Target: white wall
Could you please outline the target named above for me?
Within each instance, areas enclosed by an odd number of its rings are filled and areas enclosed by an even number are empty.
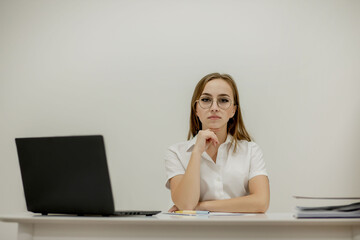
[[[159,209],[164,210],[170,207],[168,191],[164,187],[165,178],[163,162],[164,151],[171,144],[185,140],[187,135],[190,98],[197,81],[208,72],[230,73],[237,81],[246,126],[264,152],[271,183],[272,194],[270,212],[292,211],[294,205],[291,195],[296,194],[319,195],[360,195],[360,150],[359,146],[360,138],[360,1],[333,1],[229,1],[178,1],[172,0],[138,1],[10,1],[0,1],[0,214],[26,211],[14,139],[20,137],[83,134],[104,134],[117,208]],[[0,223],[0,239],[15,239],[16,225]]]

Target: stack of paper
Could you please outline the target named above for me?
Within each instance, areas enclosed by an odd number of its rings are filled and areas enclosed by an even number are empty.
[[[342,205],[337,205],[323,206],[311,207],[297,206],[295,216],[297,218],[360,218],[360,202],[350,203],[352,204]],[[360,200],[360,197],[343,198],[341,197],[334,198],[328,197],[311,197],[293,196],[297,199],[305,199],[328,200]]]
[[[165,214],[173,215],[186,216],[236,216],[253,215],[251,214],[238,213],[220,212],[200,211],[190,210],[183,210],[181,211],[169,212],[165,212]]]

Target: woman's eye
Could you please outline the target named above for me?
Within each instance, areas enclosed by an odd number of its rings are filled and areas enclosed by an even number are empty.
[[[219,101],[221,103],[226,103],[230,101],[229,99],[225,98],[220,98]]]
[[[201,98],[201,101],[204,102],[210,102],[212,100],[209,98]]]

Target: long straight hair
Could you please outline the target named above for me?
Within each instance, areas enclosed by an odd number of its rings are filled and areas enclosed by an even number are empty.
[[[190,124],[190,128],[188,134],[188,140],[196,136],[201,129],[202,131],[202,125],[196,113],[196,107],[197,101],[200,97],[204,89],[206,84],[212,80],[217,79],[221,79],[225,81],[229,84],[232,89],[234,98],[234,104],[236,108],[236,111],[233,117],[228,120],[227,127],[227,133],[232,135],[233,139],[231,145],[234,145],[234,152],[236,152],[237,144],[240,140],[252,141],[252,139],[247,131],[242,117],[240,105],[239,98],[238,90],[235,82],[231,76],[227,74],[211,73],[202,78],[198,83],[195,88],[192,98],[191,103]]]

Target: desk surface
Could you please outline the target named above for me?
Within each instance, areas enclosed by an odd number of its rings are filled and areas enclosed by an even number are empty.
[[[295,238],[299,240],[329,239],[338,240],[360,240],[360,219],[298,219],[294,218],[292,213],[277,213],[257,214],[238,216],[176,216],[163,213],[151,217],[141,216],[115,217],[85,217],[58,215],[42,216],[29,213],[23,213],[19,214],[13,214],[6,216],[0,216],[0,221],[11,222],[18,224],[18,240],[38,240],[43,239],[56,240],[61,239],[65,236],[70,239],[79,240],[89,239],[96,240],[110,239],[114,240],[137,239],[141,240],[154,239],[164,239],[183,240],[194,239],[198,240],[209,239],[225,239],[229,240],[250,239],[261,239],[265,240],[290,239]]]
[[[34,224],[48,223],[85,224],[129,224],[133,225],[140,224],[163,224],[188,225],[192,224],[199,225],[210,225],[214,224],[219,225],[254,225],[252,226],[266,225],[273,226],[278,225],[307,226],[305,225],[329,226],[333,225],[342,226],[360,226],[360,218],[346,219],[298,219],[294,218],[292,213],[279,213],[257,214],[252,214],[240,216],[178,216],[162,213],[150,217],[142,216],[109,217],[86,217],[63,215],[52,215],[46,216],[36,215],[29,213],[5,215],[0,216],[0,221],[8,222]]]

